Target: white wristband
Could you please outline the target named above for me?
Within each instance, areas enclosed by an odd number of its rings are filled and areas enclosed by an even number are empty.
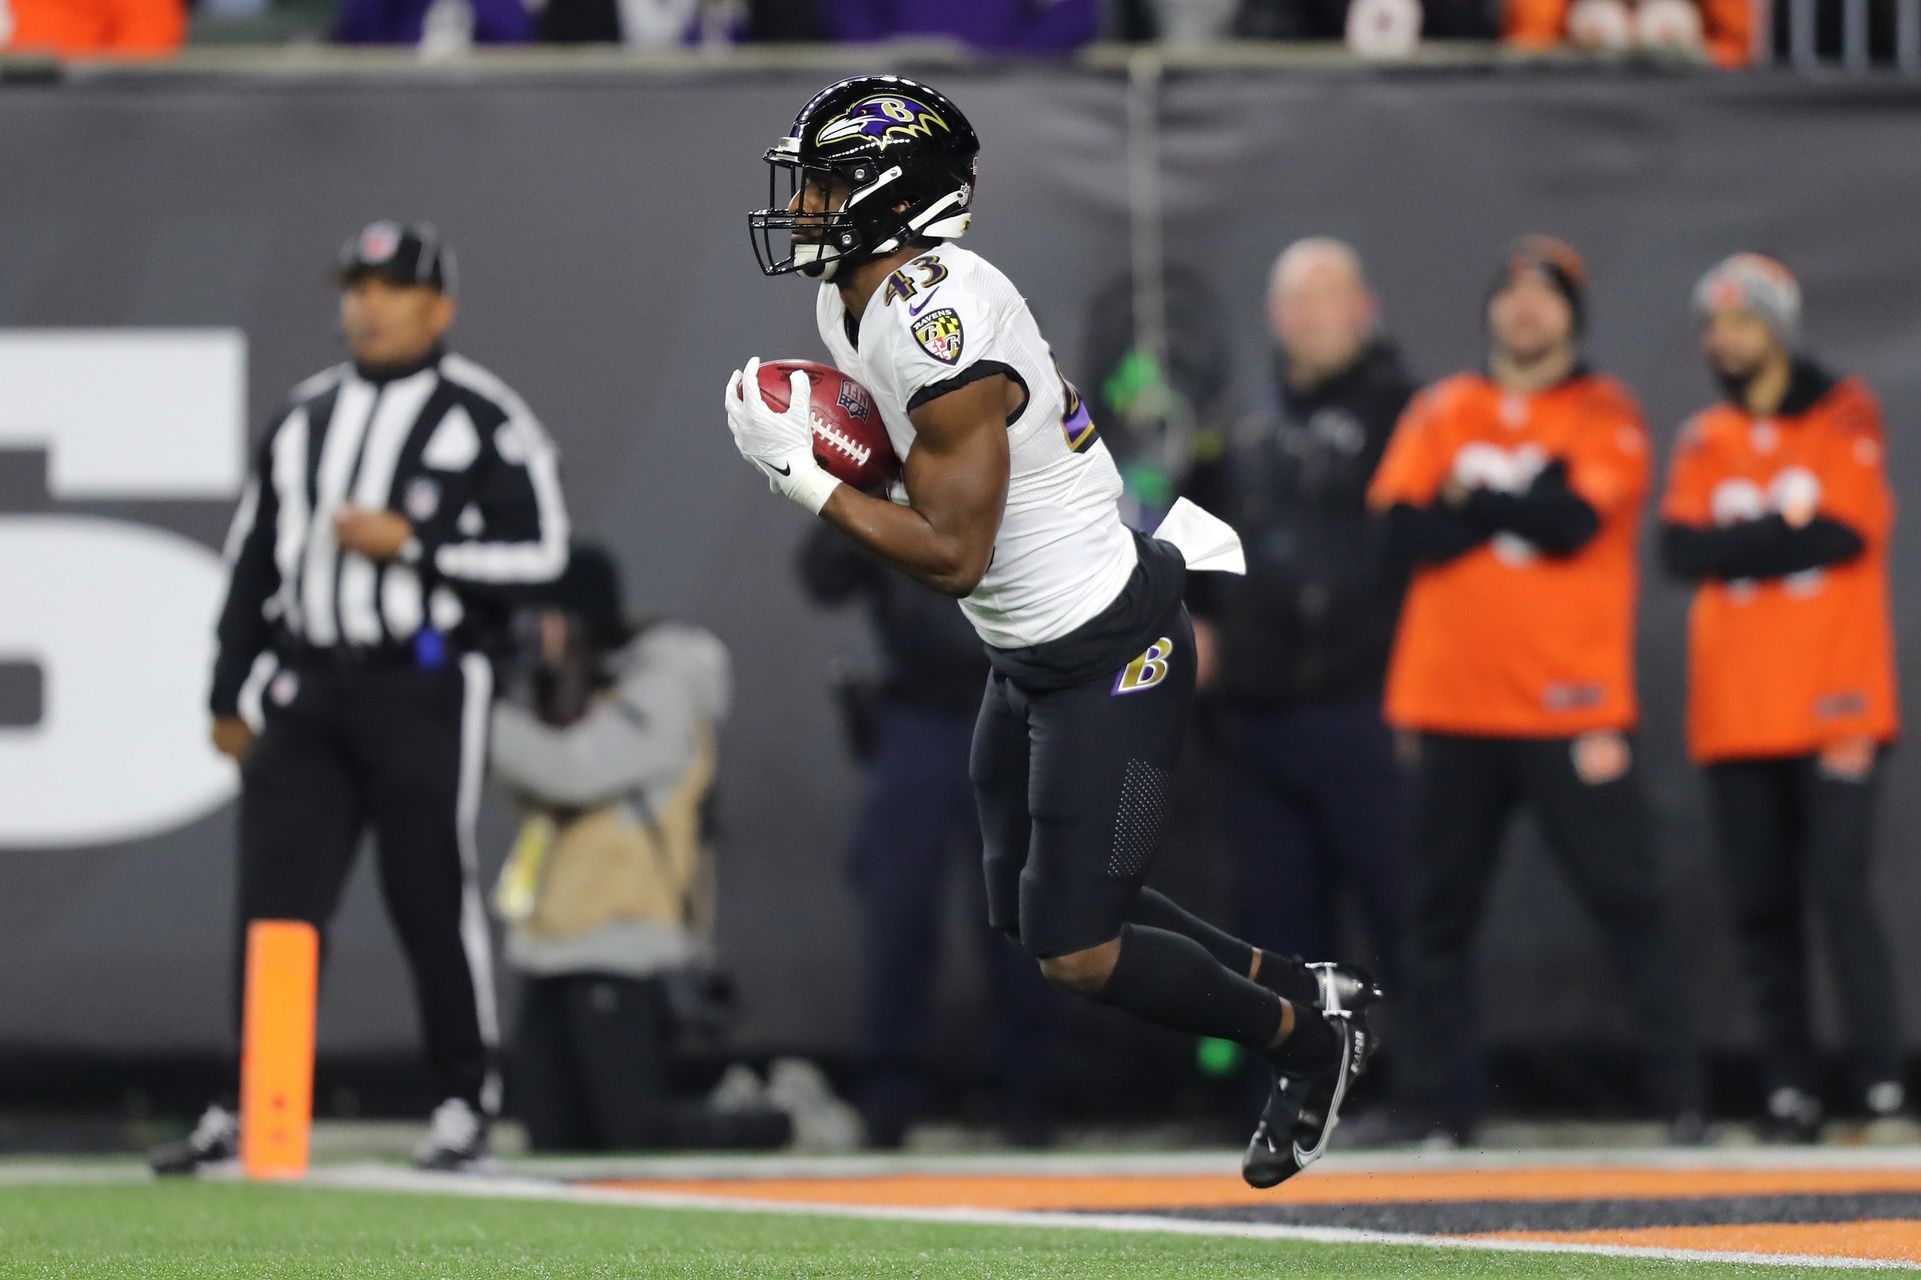
[[[789,481],[785,482],[785,493],[793,500],[808,510],[811,514],[818,515],[834,492],[843,483],[816,465],[805,468],[797,468],[797,474]]]

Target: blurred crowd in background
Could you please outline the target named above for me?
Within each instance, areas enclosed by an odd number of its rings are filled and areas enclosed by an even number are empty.
[[[1344,41],[1361,54],[1405,55],[1423,40],[1503,42],[1528,52],[1651,53],[1739,68],[1757,61],[1757,46],[1785,47],[1789,39],[1786,6],[1775,6],[1772,39],[1758,40],[1753,0],[979,0],[957,5],[924,0],[9,0],[0,7],[0,54],[72,57],[167,57],[187,43],[307,43],[415,47],[429,54],[449,54],[474,45],[620,45],[648,50],[752,43],[913,41],[993,54],[1063,55],[1095,42]],[[1824,55],[1840,48],[1848,22],[1865,23],[1860,37],[1878,61],[1893,57],[1897,0],[1872,0],[1850,18],[1841,0],[1808,0],[1807,20]]]

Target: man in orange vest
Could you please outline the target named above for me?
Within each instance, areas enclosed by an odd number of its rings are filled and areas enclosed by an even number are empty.
[[[1875,806],[1883,757],[1898,728],[1887,563],[1895,507],[1883,470],[1883,426],[1878,403],[1860,379],[1835,377],[1794,352],[1800,290],[1784,266],[1757,254],[1737,254],[1704,275],[1693,298],[1707,360],[1727,399],[1689,421],[1678,443],[1662,513],[1664,558],[1670,571],[1698,585],[1690,617],[1688,723],[1691,754],[1705,769],[1744,965],[1761,1022],[1768,1086],[1765,1132],[1780,1140],[1816,1141],[1822,1119],[1809,1018],[1804,906],[1811,897],[1831,948],[1843,1013],[1856,1050],[1858,1097],[1870,1116],[1904,1111],[1889,946],[1874,907],[1870,874]]]
[[[130,57],[161,57],[176,51],[184,40],[187,24],[185,5],[179,0],[0,0],[0,54],[39,54],[77,58],[111,56]]]
[[[1631,736],[1637,717],[1632,664],[1638,517],[1649,478],[1641,412],[1621,383],[1589,370],[1580,355],[1586,269],[1569,245],[1533,235],[1512,246],[1487,297],[1490,356],[1485,371],[1458,374],[1422,391],[1404,414],[1370,488],[1369,505],[1384,519],[1391,553],[1413,570],[1388,673],[1386,713],[1415,756],[1415,787],[1400,1053],[1418,1068],[1401,1090],[1414,1139],[1460,1139],[1478,1119],[1483,1093],[1471,1028],[1473,947],[1505,827],[1522,806],[1537,816],[1551,852],[1595,921],[1647,1039],[1654,1095],[1681,1141],[1701,1134],[1699,1067],[1685,993],[1677,991]]]

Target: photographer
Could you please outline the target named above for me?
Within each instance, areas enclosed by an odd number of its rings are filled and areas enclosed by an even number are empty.
[[[496,888],[496,908],[510,926],[507,957],[524,978],[513,1054],[515,1102],[535,1150],[776,1147],[791,1137],[788,1116],[765,1108],[722,1110],[670,1098],[670,1065],[676,1032],[724,1016],[725,990],[711,963],[712,881],[703,817],[715,770],[717,729],[727,712],[730,660],[719,640],[696,627],[664,621],[638,626],[624,620],[618,571],[603,550],[576,545],[566,572],[540,598],[528,706],[506,701],[495,711],[492,773],[525,810],[520,837]]]

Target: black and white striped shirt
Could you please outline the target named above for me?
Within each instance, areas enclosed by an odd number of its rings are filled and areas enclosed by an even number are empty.
[[[344,363],[303,382],[258,447],[226,547],[231,580],[220,622],[210,707],[218,715],[235,713],[242,685],[264,650],[405,652],[429,628],[463,648],[488,647],[506,616],[502,588],[552,580],[566,565],[569,529],[552,442],[520,397],[486,369],[459,355],[436,353],[414,368],[374,378]],[[394,511],[412,523],[415,538],[402,558],[383,565],[339,546],[333,518],[345,506]]]

